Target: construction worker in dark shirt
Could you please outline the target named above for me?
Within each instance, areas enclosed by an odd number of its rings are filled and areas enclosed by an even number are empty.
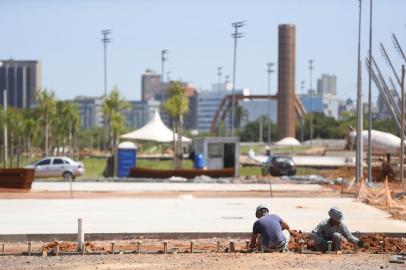
[[[256,216],[258,219],[253,226],[253,230],[250,245],[250,250],[253,251],[257,246],[257,238],[259,238],[259,245],[264,252],[283,252],[288,250],[288,245],[290,237],[289,226],[286,222],[281,219],[278,215],[273,214],[269,214],[269,211],[267,207],[263,205],[259,205],[256,209]]]

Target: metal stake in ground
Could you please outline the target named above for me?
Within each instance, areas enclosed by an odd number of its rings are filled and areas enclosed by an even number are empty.
[[[190,253],[194,253],[194,248],[195,242],[192,240],[190,243]]]
[[[141,242],[137,242],[136,245],[137,243],[137,254],[140,254],[141,252]]]
[[[77,237],[78,249],[81,250],[82,248],[82,244],[84,244],[84,233],[83,222],[82,218],[79,218],[78,221],[78,232]]]
[[[27,249],[28,256],[31,256],[32,247],[32,243],[30,240],[28,243],[28,251]]]

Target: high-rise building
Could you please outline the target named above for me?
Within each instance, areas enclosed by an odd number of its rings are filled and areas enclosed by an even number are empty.
[[[7,89],[8,101],[8,105],[13,107],[22,108],[31,108],[35,102],[35,91],[41,88],[40,62],[32,60],[27,61],[15,60],[9,59],[11,60],[0,60],[0,101],[3,105],[3,91]]]
[[[102,97],[98,97],[76,96],[73,101],[78,108],[80,117],[80,128],[85,130],[97,127],[103,127],[103,114],[101,109],[102,105]]]
[[[160,110],[161,102],[153,100],[148,101],[128,101],[131,107],[123,112],[126,119],[126,128],[140,128],[144,126],[153,116],[155,112]]]
[[[342,102],[334,95],[329,94],[325,95],[313,94],[312,95],[308,94],[303,94],[305,95],[298,95],[301,100],[307,112],[318,112],[322,113],[327,116],[334,117],[335,119],[339,119],[339,107]]]
[[[337,77],[334,75],[322,74],[321,78],[317,80],[317,94],[322,95],[330,94],[336,96],[337,92]]]
[[[196,125],[197,130],[206,132],[210,131],[212,122],[214,117],[220,106],[225,96],[231,95],[230,87],[233,88],[229,84],[225,84],[220,89],[217,84],[213,84],[212,90],[200,91],[197,96],[197,100]],[[224,120],[226,129],[231,129],[231,111],[227,115],[225,121]],[[241,95],[248,94],[249,90],[248,89],[238,90],[236,89],[235,95]]]
[[[156,73],[152,70],[146,69],[144,73],[142,75],[141,82],[142,100],[145,101],[155,99],[156,95],[160,93],[162,88],[161,81],[161,75]]]

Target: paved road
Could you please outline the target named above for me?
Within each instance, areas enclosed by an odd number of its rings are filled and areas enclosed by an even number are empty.
[[[196,199],[191,196],[184,196],[176,199],[125,198],[105,199],[57,199],[53,200],[27,199],[0,200],[1,217],[0,224],[0,234],[41,233],[74,233],[77,228],[77,217],[83,217],[87,233],[134,232],[249,232],[255,219],[254,214],[255,207],[262,203],[269,203],[271,212],[279,213],[293,228],[310,231],[326,214],[330,206],[337,206],[343,209],[345,216],[345,220],[351,231],[374,232],[406,232],[406,222],[392,220],[387,213],[349,198],[278,198],[268,199],[248,198]]]
[[[265,191],[269,190],[269,184],[232,184],[210,183],[163,183],[117,182],[73,182],[73,191],[101,191],[130,192],[145,192],[152,191],[156,192],[163,191]],[[272,187],[274,191],[321,191],[324,189],[321,185],[305,184],[273,184]],[[34,181],[32,187],[32,191],[42,191],[46,190],[51,191],[69,191],[69,182],[40,182]]]

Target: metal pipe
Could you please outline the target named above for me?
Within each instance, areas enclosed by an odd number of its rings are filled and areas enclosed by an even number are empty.
[[[368,181],[372,183],[372,156],[371,158],[372,152],[371,132],[372,128],[372,111],[371,113],[372,107],[372,76],[371,72],[369,72],[368,83],[368,124],[369,122],[368,129]],[[369,62],[371,62],[372,56],[372,27],[373,5],[373,0],[370,0],[370,19],[369,40]],[[371,69],[371,66],[368,68]]]
[[[359,182],[362,176],[363,170],[363,150],[362,139],[363,121],[362,98],[362,78],[361,71],[362,73],[361,66],[361,26],[362,2],[363,1],[359,0],[359,11],[358,34],[358,54],[357,83],[357,136],[356,159],[356,181]]]
[[[309,89],[310,106],[310,110],[309,114],[310,118],[310,142],[312,146],[313,144],[313,103],[312,105],[313,99],[312,80],[312,71],[314,68],[313,64],[314,60],[309,60],[309,79],[310,79],[309,83],[310,91]]]
[[[393,42],[395,47],[405,62],[406,62],[406,57],[399,43],[395,34],[393,32],[392,36]]]
[[[404,87],[405,69],[405,65],[402,65],[401,87],[401,133],[400,135],[401,139],[400,160],[400,178],[403,188],[403,190],[406,190],[406,184],[404,180],[404,152],[405,122],[405,110],[404,112],[405,106],[405,98]]]
[[[268,64],[267,62],[268,70],[267,68],[268,78],[268,86],[267,84],[268,92],[268,98],[269,96],[268,103],[267,113],[268,115],[268,135],[267,142],[270,147],[271,143],[271,132],[272,126],[271,128],[272,123],[271,118],[271,98],[270,100],[271,92],[271,73],[273,72],[272,67],[274,64],[270,62]]]
[[[4,167],[7,167],[8,161],[8,136],[7,113],[8,101],[7,99],[8,97],[6,88],[3,92],[3,93],[4,113],[6,118],[6,120],[4,124]]]
[[[82,249],[82,244],[84,244],[84,231],[83,222],[82,218],[79,218],[78,221],[78,229],[77,240],[79,249]]]
[[[394,74],[397,81],[399,85],[401,85],[401,81],[395,69],[383,44],[381,43],[380,42],[380,46],[382,54],[382,55],[391,69]]]

